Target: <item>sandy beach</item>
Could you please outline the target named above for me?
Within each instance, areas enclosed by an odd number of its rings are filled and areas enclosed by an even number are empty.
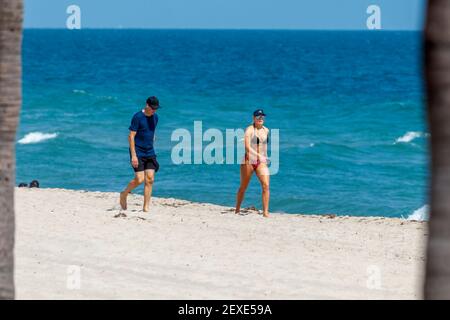
[[[17,299],[420,299],[427,223],[385,218],[345,217],[280,214],[274,214],[268,219],[263,218],[255,211],[249,210],[239,217],[233,213],[232,208],[173,199],[153,198],[150,213],[142,213],[142,195],[130,195],[127,212],[121,212],[118,202],[118,193],[88,192],[57,189],[16,189],[16,279]],[[73,286],[73,276],[79,274],[79,286]]]

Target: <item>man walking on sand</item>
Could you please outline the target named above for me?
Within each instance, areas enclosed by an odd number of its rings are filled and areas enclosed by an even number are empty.
[[[120,193],[120,205],[123,210],[127,210],[127,197],[130,192],[144,182],[144,198],[143,211],[148,213],[155,173],[158,171],[159,167],[153,145],[155,138],[155,132],[158,121],[158,117],[156,111],[159,107],[159,100],[153,96],[147,99],[145,108],[134,115],[129,128],[130,132],[128,137],[129,145],[130,161],[135,173],[134,179],[131,180],[125,190]]]

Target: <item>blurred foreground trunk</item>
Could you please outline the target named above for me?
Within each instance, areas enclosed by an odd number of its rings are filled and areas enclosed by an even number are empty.
[[[21,95],[21,57],[23,5],[21,0],[0,0],[0,299],[14,299],[15,294],[14,283],[14,234],[15,230],[14,207],[15,161],[15,139],[22,100]]]
[[[450,299],[450,0],[429,0],[428,4],[425,34],[425,60],[428,115],[431,137],[431,188],[429,233],[425,285],[425,299]]]

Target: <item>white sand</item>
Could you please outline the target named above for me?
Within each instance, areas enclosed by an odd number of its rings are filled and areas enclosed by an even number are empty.
[[[151,214],[141,212],[142,196],[130,195],[126,217],[115,217],[119,212],[118,193],[85,192],[56,189],[16,189],[17,230],[16,235],[16,277],[17,298],[22,299],[110,299],[354,299],[421,299],[422,271],[424,263],[424,248],[427,229],[426,223],[383,218],[338,217],[274,214],[268,220],[253,212],[237,217],[229,208],[172,199],[153,199]],[[77,265],[80,269],[81,288],[76,288]]]

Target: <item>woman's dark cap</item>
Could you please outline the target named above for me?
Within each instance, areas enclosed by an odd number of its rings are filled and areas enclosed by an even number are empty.
[[[266,116],[266,115],[262,109],[258,109],[253,112],[253,116],[257,117],[258,116]]]

